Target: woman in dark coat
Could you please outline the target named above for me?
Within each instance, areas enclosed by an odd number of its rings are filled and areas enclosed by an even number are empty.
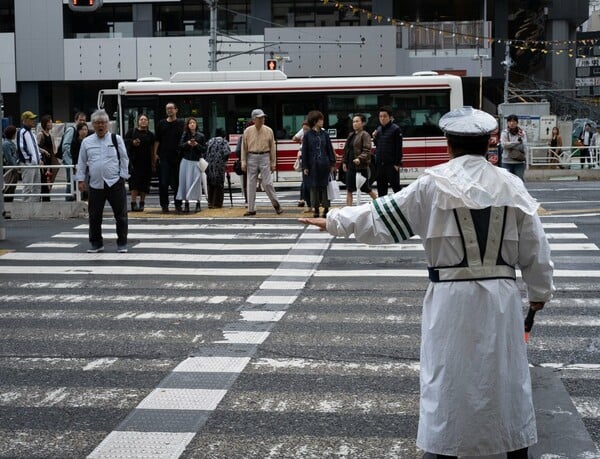
[[[305,133],[302,144],[302,163],[303,171],[307,185],[310,190],[310,202],[314,209],[314,216],[319,218],[319,207],[323,206],[323,212],[322,216],[326,216],[330,206],[330,202],[327,195],[327,188],[331,175],[335,170],[336,161],[335,156],[329,135],[323,130],[324,116],[320,111],[310,111],[307,117],[307,121],[310,129]]]
[[[152,153],[154,142],[154,134],[148,129],[149,121],[148,117],[144,113],[138,117],[138,126],[128,131],[125,137],[125,142],[130,162],[131,175],[129,179],[129,187],[131,191],[131,211],[143,211],[145,204],[145,196],[149,193],[152,174]],[[138,194],[140,198],[139,206],[137,202]]]
[[[208,208],[222,208],[224,197],[224,182],[227,162],[231,152],[229,145],[225,137],[225,132],[222,128],[218,128],[215,133],[215,137],[208,140],[205,160],[206,159],[208,163],[208,167],[206,170],[208,190]]]

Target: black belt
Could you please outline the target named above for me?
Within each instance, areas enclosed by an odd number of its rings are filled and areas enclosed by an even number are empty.
[[[250,151],[247,153],[252,154],[269,154],[270,152],[271,151],[255,152]]]

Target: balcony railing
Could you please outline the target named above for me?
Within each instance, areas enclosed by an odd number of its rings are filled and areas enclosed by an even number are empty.
[[[408,44],[407,49],[418,51],[427,50],[435,54],[439,51],[454,51],[456,55],[462,50],[471,50],[479,48],[489,48],[489,43],[484,37],[491,37],[491,21],[478,21],[438,22],[420,22],[408,27]],[[407,26],[398,26],[398,35],[397,46],[402,48],[402,30]]]

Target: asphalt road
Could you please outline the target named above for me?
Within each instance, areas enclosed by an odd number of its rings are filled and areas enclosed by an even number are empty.
[[[290,217],[250,219],[232,218],[131,218],[129,254],[117,254],[112,221],[105,220],[106,253],[88,255],[86,220],[38,221],[7,221],[7,238],[0,246],[0,457],[37,458],[96,457],[186,457],[193,458],[300,457],[420,458],[422,454],[415,446],[418,412],[418,375],[420,328],[420,305],[427,282],[421,241],[412,239],[388,251],[356,244],[351,240],[332,240],[326,235],[300,226]],[[600,184],[593,182],[534,183],[528,187],[542,205],[542,219],[554,250],[557,297],[537,317],[529,348],[533,366],[553,369],[567,391],[591,439],[600,445],[600,349],[599,326]],[[289,193],[287,205],[292,205],[296,193]],[[411,274],[399,279],[396,270]]]

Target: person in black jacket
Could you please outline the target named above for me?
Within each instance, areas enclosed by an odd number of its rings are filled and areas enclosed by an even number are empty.
[[[380,125],[372,134],[376,148],[375,154],[377,165],[377,184],[378,196],[381,197],[388,195],[388,185],[392,187],[394,193],[400,191],[401,187],[399,178],[402,161],[402,133],[400,128],[392,122],[392,112],[391,107],[385,106],[379,109],[379,119]]]

